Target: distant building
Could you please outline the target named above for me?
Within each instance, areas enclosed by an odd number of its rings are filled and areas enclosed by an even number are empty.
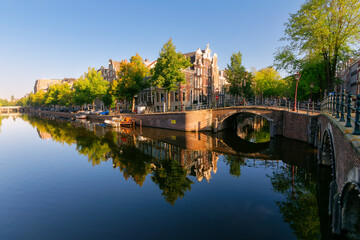
[[[62,79],[39,79],[35,81],[34,89],[34,93],[35,93],[41,90],[46,91],[47,91],[50,86],[56,84],[68,83],[69,84],[72,86],[76,79],[74,78],[66,78]]]
[[[337,84],[336,90],[340,92],[340,91],[344,90],[354,95],[360,94],[360,58],[358,58],[358,59],[347,62],[343,67],[338,73],[337,76],[341,81],[341,82],[338,86]]]
[[[103,66],[102,66],[97,70],[100,71],[104,79],[105,80],[111,83],[116,79],[117,79],[117,72],[119,71],[120,67],[120,61],[115,61],[111,59],[109,59],[109,66],[110,67],[106,68]]]

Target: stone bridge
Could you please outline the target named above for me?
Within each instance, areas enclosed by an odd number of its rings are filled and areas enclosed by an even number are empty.
[[[24,113],[26,108],[21,106],[0,106],[0,114],[9,114],[20,113]]]

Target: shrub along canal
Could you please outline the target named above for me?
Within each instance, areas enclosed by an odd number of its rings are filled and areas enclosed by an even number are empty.
[[[320,239],[330,239],[327,213],[326,190],[321,186],[328,186],[327,169],[316,170],[316,150],[305,143],[279,137],[270,140],[269,127],[265,120],[255,116],[238,118],[237,128],[213,134],[207,133],[188,133],[168,130],[147,128],[133,130],[123,129],[112,129],[86,121],[69,121],[58,119],[48,119],[27,115],[16,117],[0,117],[0,214],[0,239],[195,239]]]

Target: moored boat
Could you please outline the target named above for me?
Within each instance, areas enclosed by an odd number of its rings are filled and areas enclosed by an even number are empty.
[[[76,114],[75,117],[77,119],[86,119],[87,117],[87,115],[85,114],[79,113],[81,114]]]
[[[112,120],[104,120],[104,122],[107,126],[116,127],[125,127],[130,128],[135,127],[135,121],[132,119],[128,117],[121,117],[119,118],[112,118]]]

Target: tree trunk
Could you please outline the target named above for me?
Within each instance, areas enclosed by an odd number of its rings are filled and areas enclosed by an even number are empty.
[[[167,91],[167,104],[168,102],[167,106],[168,104],[167,109],[169,112],[170,108],[170,91]]]
[[[94,99],[92,104],[93,106],[93,111],[95,111],[95,100]]]
[[[115,99],[116,108],[116,112],[119,113],[118,100],[119,99]]]
[[[133,97],[132,102],[132,111],[134,114],[135,108],[135,97]]]

